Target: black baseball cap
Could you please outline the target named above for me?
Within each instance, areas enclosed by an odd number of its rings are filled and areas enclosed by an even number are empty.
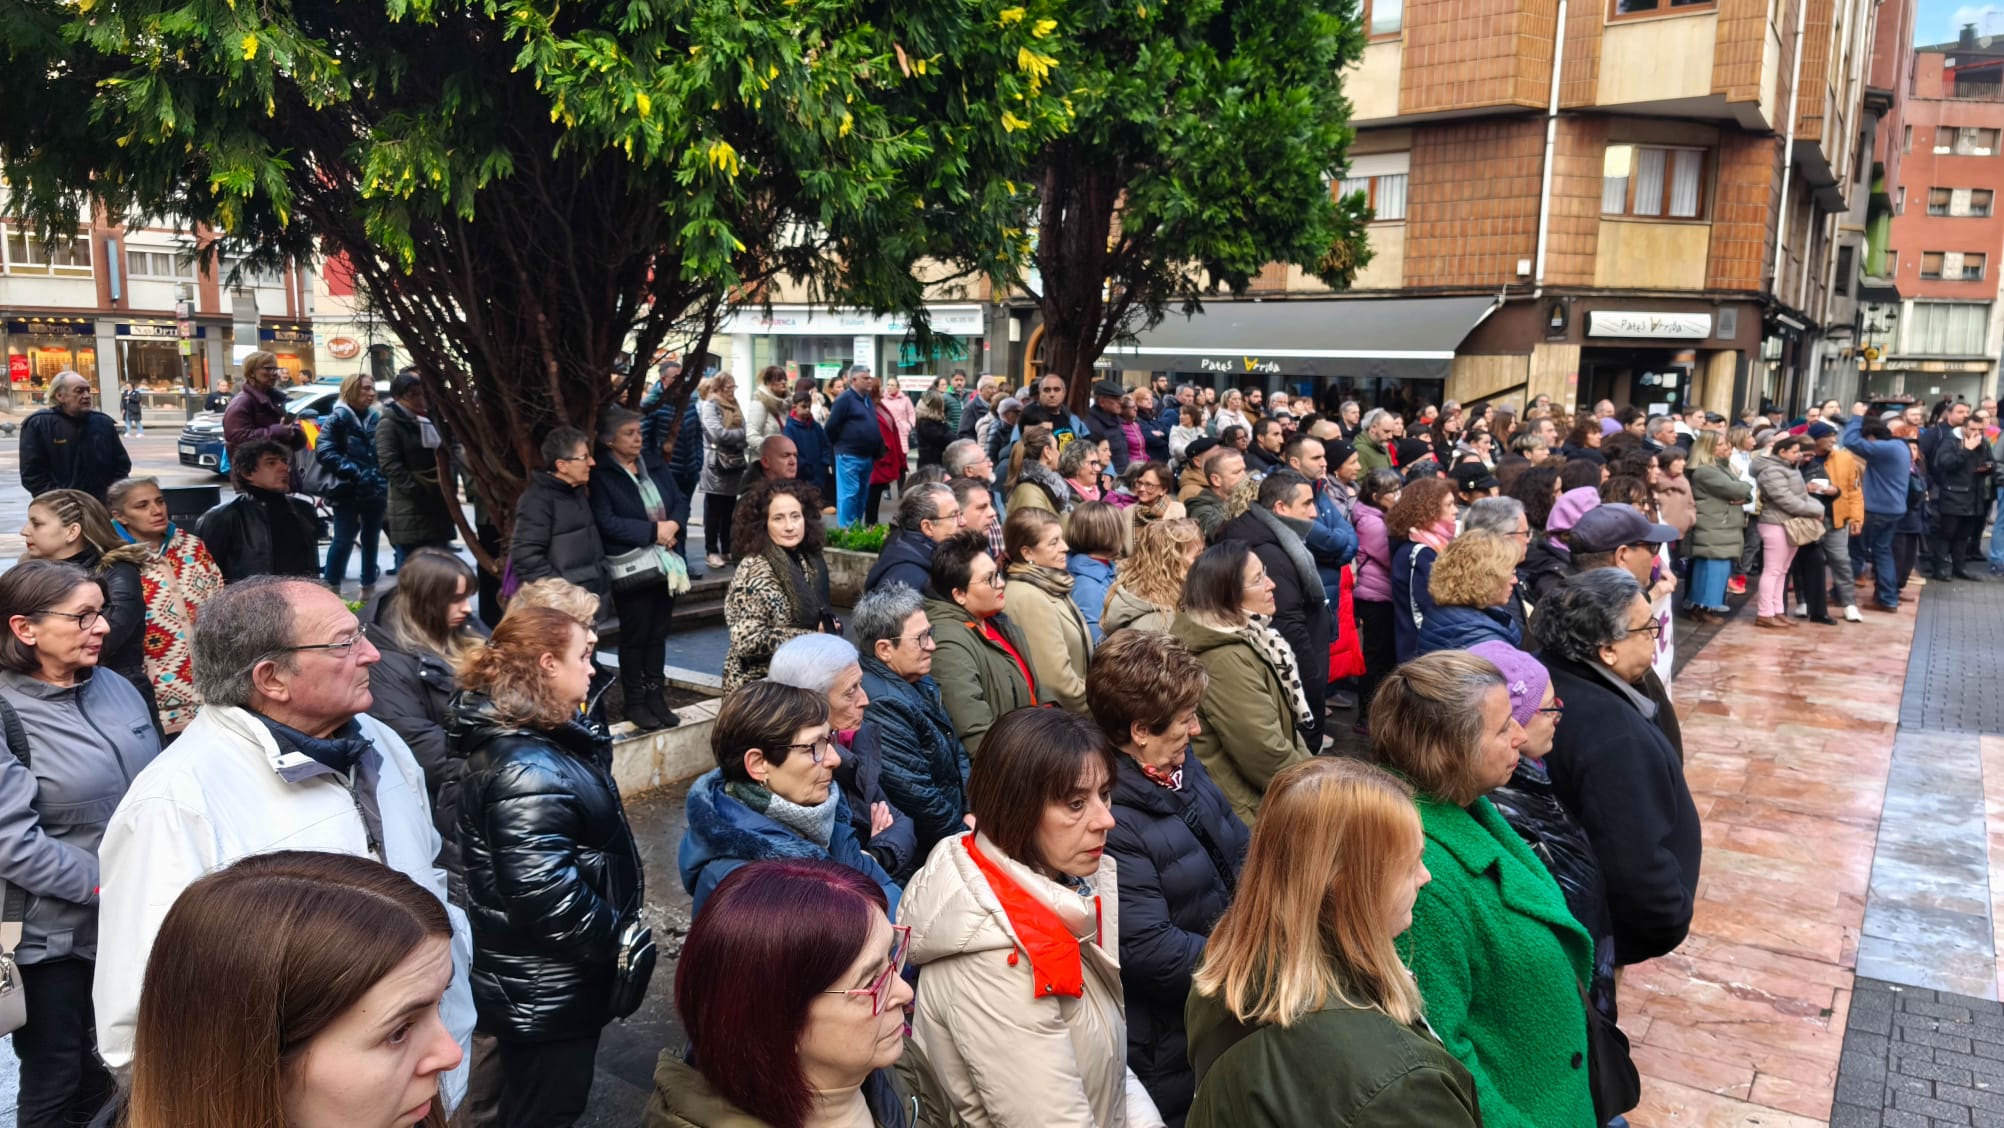
[[[1478,461],[1460,463],[1451,469],[1450,475],[1459,490],[1466,491],[1476,491],[1498,488],[1500,483],[1490,470]]]
[[[1601,505],[1581,515],[1571,531],[1571,547],[1577,553],[1611,552],[1625,545],[1641,543],[1662,544],[1677,540],[1679,535],[1673,527],[1650,521],[1648,517],[1631,505],[1622,502]]]

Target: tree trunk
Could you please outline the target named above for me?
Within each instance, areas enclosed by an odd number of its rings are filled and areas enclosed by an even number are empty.
[[[1069,409],[1082,416],[1090,402],[1095,362],[1103,355],[1128,307],[1118,295],[1109,303],[1107,290],[1112,264],[1111,244],[1120,182],[1113,171],[1093,168],[1060,156],[1048,161],[1042,190],[1037,261],[1043,287],[1039,302],[1043,319],[1041,371],[1065,379]]]

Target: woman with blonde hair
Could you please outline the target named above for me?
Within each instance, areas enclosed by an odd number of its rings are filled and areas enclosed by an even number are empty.
[[[336,487],[326,498],[333,510],[333,530],[322,578],[337,589],[344,581],[349,554],[359,545],[361,552],[359,575],[363,588],[373,587],[378,578],[378,556],[388,496],[388,484],[378,467],[375,435],[378,416],[372,409],[377,394],[369,374],[359,371],[344,379],[336,404],[320,428],[314,447],[316,461],[335,479]]]
[[[1428,591],[1435,606],[1419,629],[1418,652],[1422,654],[1438,650],[1464,650],[1480,642],[1495,640],[1519,645],[1523,630],[1507,608],[1517,582],[1516,566],[1522,549],[1514,538],[1472,529],[1449,541],[1432,568]]]
[[[1341,1124],[1356,1128],[1480,1126],[1474,1080],[1426,1024],[1421,996],[1394,943],[1409,926],[1416,897],[1431,878],[1423,859],[1426,842],[1409,786],[1380,769],[1346,758],[1318,758],[1280,772],[1270,787],[1233,901],[1211,932],[1186,1010],[1190,1057],[1199,1081],[1188,1127]]]
[[[777,365],[767,365],[758,375],[752,401],[745,412],[746,446],[748,450],[755,449],[767,438],[783,434],[783,425],[790,412],[788,382],[785,369]]]
[[[157,711],[162,731],[170,737],[190,724],[202,700],[193,683],[192,634],[200,607],[224,588],[221,570],[198,536],[171,523],[157,478],[125,478],[109,487],[106,507],[113,516],[113,531],[143,553],[140,569],[146,595],[145,668],[155,688]]]
[[[511,606],[487,646],[472,651],[457,669],[461,689],[453,699],[450,732],[466,767],[460,783],[459,833],[475,952],[470,976],[479,1032],[495,1038],[500,1121],[512,1124],[570,1124],[583,1115],[594,1075],[591,1066],[603,1027],[616,1017],[614,994],[627,994],[617,962],[622,933],[640,920],[642,865],[611,771],[611,739],[603,727],[586,723],[581,712],[594,676],[592,632],[577,619],[551,608]]]
[[[145,549],[125,542],[116,531],[106,507],[84,491],[69,489],[45,491],[29,504],[27,521],[22,530],[27,558],[65,561],[82,567],[96,578],[104,593],[103,615],[109,625],[98,664],[123,676],[139,690],[158,726],[155,688],[146,668],[145,647],[147,607],[141,572]]]
[[[264,1128],[271,1125],[341,1125],[345,1128],[443,1128],[446,1122],[440,1079],[460,1065],[465,1051],[440,1018],[439,1004],[453,976],[452,926],[444,905],[410,878],[368,858],[315,851],[280,851],[251,855],[185,888],[164,918],[144,978],[138,1014],[130,1099],[122,1123],[130,1128]]]
[[[1039,424],[1025,429],[1011,456],[1009,470],[1004,485],[1007,512],[1012,514],[1021,509],[1035,508],[1061,514],[1070,509],[1070,490],[1058,473],[1059,448],[1050,424]]]
[[[1177,612],[1181,610],[1185,575],[1205,548],[1201,531],[1195,522],[1185,516],[1158,521],[1136,530],[1131,550],[1123,560],[1109,588],[1100,621],[1103,632],[1107,634],[1126,628],[1167,631]]]

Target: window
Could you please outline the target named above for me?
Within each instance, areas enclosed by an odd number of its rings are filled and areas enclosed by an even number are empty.
[[[165,278],[176,279],[193,277],[192,265],[185,265],[177,252],[144,250],[128,248],[126,254],[128,275],[135,278]]]
[[[1897,276],[1899,264],[1898,252],[1889,246],[1884,252],[1884,258],[1885,276],[1891,278]]]
[[[6,234],[5,246],[7,272],[17,274],[50,274],[88,277],[91,272],[91,243],[88,237],[83,236],[52,246],[18,229],[8,228]]]
[[[1914,130],[1912,125],[1906,125],[1903,129],[1902,152],[1912,152]]]
[[[1930,188],[1927,214],[1931,216],[1945,216],[1949,214],[1949,207],[1952,196],[1952,190],[1944,188]]]
[[[1934,302],[1916,301],[1904,321],[1901,352],[1909,354],[1951,356],[1984,356],[1990,304],[1977,302]]]
[[[1921,278],[1949,281],[1980,281],[1984,279],[1987,260],[1987,254],[1965,252],[1924,252],[1921,267]]]
[[[1613,0],[1613,16],[1617,17],[1644,14],[1652,14],[1662,11],[1670,11],[1689,8],[1711,8],[1715,6],[1715,0]]]
[[[1906,186],[1899,186],[1897,190],[1895,214],[1903,214],[1906,201]]]
[[[1365,17],[1368,33],[1371,38],[1394,36],[1401,32],[1404,0],[1367,0],[1365,7]]]
[[[1340,196],[1363,192],[1374,213],[1373,222],[1403,221],[1406,217],[1406,204],[1408,175],[1404,173],[1347,178],[1338,182],[1336,192]]]
[[[1700,218],[1704,210],[1705,151],[1696,149],[1670,148],[1618,144],[1608,146],[1604,160],[1602,214],[1687,219]]]
[[[1839,245],[1836,252],[1834,289],[1838,295],[1848,298],[1851,294],[1855,265],[1856,247],[1851,244]]]
[[[1980,189],[1955,189],[1938,187],[1929,189],[1928,216],[1966,217],[1989,217],[1992,212],[1994,194],[1992,190]]]
[[[1937,127],[1933,151],[1936,155],[1945,154],[1979,156],[1992,156],[1998,152],[2000,131],[1994,128],[1958,127]]]

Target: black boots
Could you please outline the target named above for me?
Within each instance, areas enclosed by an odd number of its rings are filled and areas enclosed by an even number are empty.
[[[660,678],[650,679],[641,669],[621,668],[621,685],[626,719],[642,732],[652,732],[680,722],[671,712],[664,718],[659,689],[661,682]]]
[[[672,728],[679,725],[681,719],[665,702],[666,678],[659,673],[645,679],[645,697],[660,721],[660,728]]]

